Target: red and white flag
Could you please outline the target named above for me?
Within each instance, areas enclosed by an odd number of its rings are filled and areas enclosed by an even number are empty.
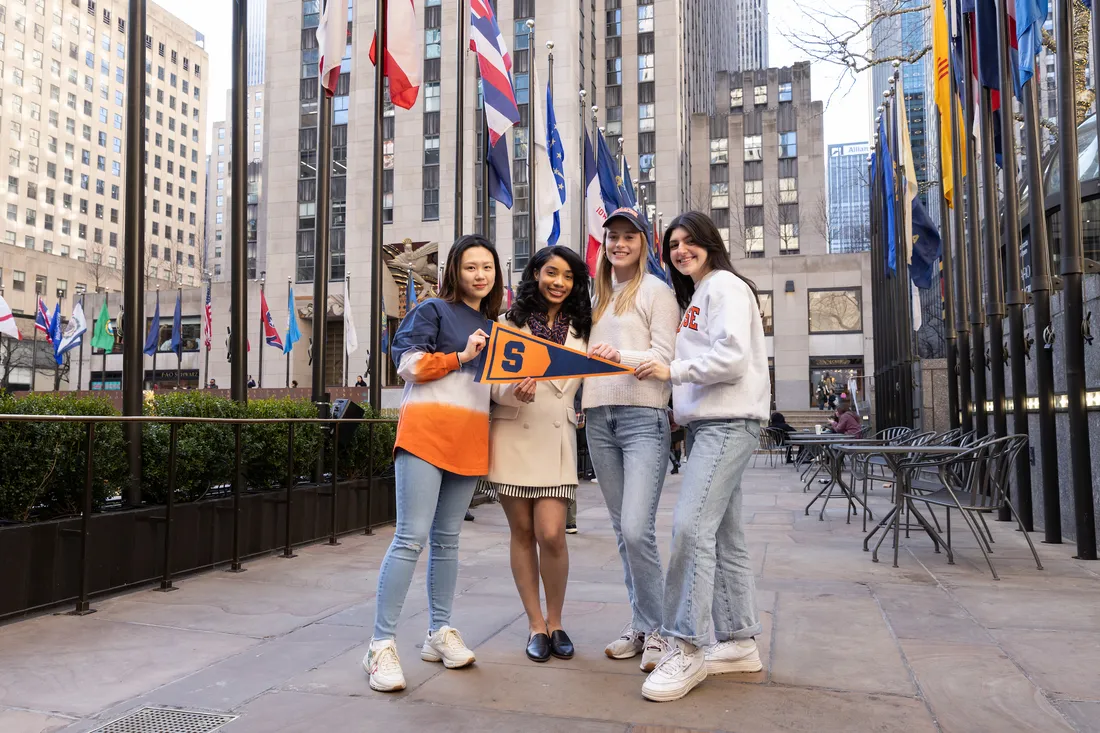
[[[420,68],[423,61],[422,44],[423,30],[417,25],[414,0],[391,0],[387,4],[388,11],[386,36],[384,40],[385,54],[384,75],[388,78],[390,98],[393,104],[404,109],[411,109],[416,102],[421,81]],[[370,48],[370,61],[377,64],[376,37]]]
[[[23,340],[15,321],[13,313],[9,306],[1,294],[0,296],[0,334],[6,335],[17,340]]]
[[[321,84],[328,96],[334,96],[340,74],[342,61],[347,45],[347,18],[348,10],[346,0],[328,0],[316,32],[319,45],[319,67]]]
[[[207,351],[211,351],[213,333],[212,320],[211,283],[208,279],[206,291],[203,321],[203,331],[205,347]]]
[[[586,129],[585,134],[585,149],[584,170],[586,183],[585,196],[587,235],[587,240],[585,250],[585,259],[589,269],[590,276],[595,277],[600,246],[602,245],[604,233],[604,223],[607,218],[607,213],[602,195],[597,169],[595,153]]]

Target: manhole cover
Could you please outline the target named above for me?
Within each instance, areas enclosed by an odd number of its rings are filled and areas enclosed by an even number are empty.
[[[237,716],[189,711],[185,710],[150,707],[145,707],[92,731],[92,733],[210,733],[235,720]]]

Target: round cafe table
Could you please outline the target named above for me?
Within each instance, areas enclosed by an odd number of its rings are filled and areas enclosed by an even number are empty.
[[[805,513],[808,517],[810,508],[820,499],[824,499],[819,515],[819,520],[823,521],[829,498],[840,497],[845,498],[851,511],[846,511],[846,522],[850,524],[851,516],[858,513],[857,504],[870,514],[869,509],[856,492],[843,479],[844,456],[834,449],[839,445],[859,445],[880,446],[884,443],[880,440],[865,438],[856,438],[845,434],[827,433],[793,433],[788,436],[792,444],[818,450],[820,458],[819,466],[806,482],[804,489],[808,491],[813,481],[823,469],[828,472],[828,479],[805,508]],[[833,489],[839,489],[839,493],[835,493]]]

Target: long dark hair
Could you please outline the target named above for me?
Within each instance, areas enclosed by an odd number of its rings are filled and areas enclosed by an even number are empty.
[[[493,285],[488,295],[482,299],[479,310],[486,319],[493,320],[500,311],[503,298],[503,276],[497,251],[487,239],[479,235],[464,235],[456,240],[449,251],[439,292],[439,298],[451,303],[461,303],[460,272],[463,255],[467,250],[478,247],[486,249],[491,253],[496,271]]]
[[[520,327],[526,325],[531,314],[547,312],[547,304],[538,287],[538,274],[550,259],[557,256],[566,261],[573,273],[573,288],[562,304],[561,311],[569,320],[574,336],[586,340],[590,337],[592,322],[592,311],[589,287],[589,275],[586,263],[575,251],[563,246],[551,246],[539,250],[531,257],[523,271],[521,281],[517,289],[515,301],[507,313],[508,320]]]
[[[732,273],[748,285],[755,297],[758,293],[755,284],[734,269],[728,251],[716,226],[708,216],[700,212],[690,211],[677,216],[668,226],[664,234],[662,259],[670,273],[677,300],[682,309],[686,309],[690,303],[695,291],[695,284],[691,278],[680,273],[672,263],[670,250],[671,234],[676,228],[683,228],[687,233],[692,243],[704,249],[707,253],[707,266],[712,270],[724,270]]]

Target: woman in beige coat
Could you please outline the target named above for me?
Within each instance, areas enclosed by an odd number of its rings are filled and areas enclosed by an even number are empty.
[[[573,656],[573,644],[562,627],[561,617],[568,574],[568,556],[565,530],[568,504],[575,499],[577,483],[575,394],[582,384],[580,379],[535,382],[529,379],[521,383],[494,387],[491,420],[489,486],[501,501],[511,530],[511,569],[530,624],[526,655],[534,661],[545,662],[552,656],[567,659]],[[538,250],[525,268],[514,305],[500,318],[502,322],[572,349],[585,353],[592,320],[587,268],[581,257],[567,247],[555,246]],[[547,600],[545,615],[540,602],[540,575]]]

